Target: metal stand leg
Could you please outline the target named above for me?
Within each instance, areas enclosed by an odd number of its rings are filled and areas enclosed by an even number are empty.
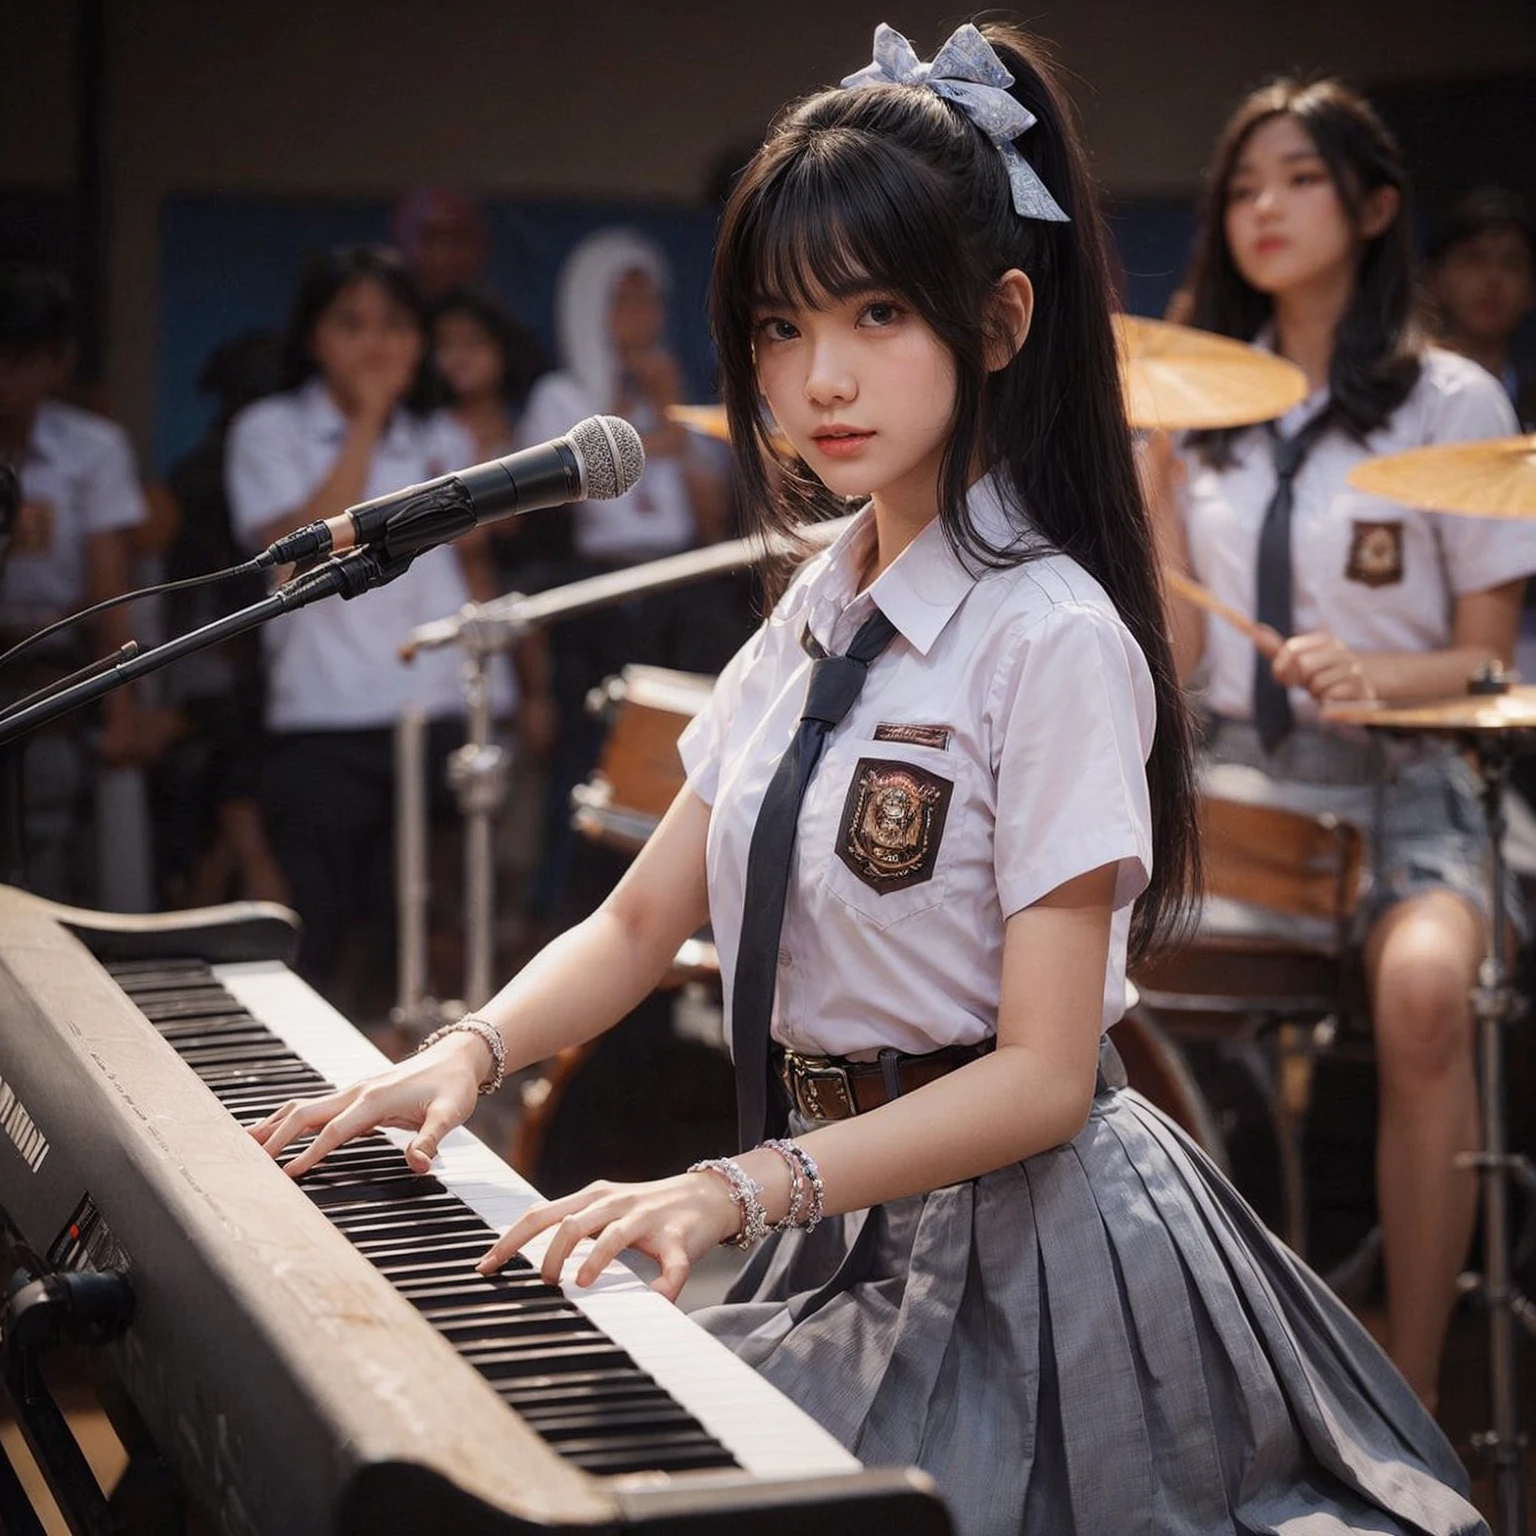
[[[1513,1284],[1508,1205],[1508,1178],[1529,1179],[1529,1166],[1508,1152],[1504,1102],[1504,1030],[1523,1010],[1523,1003],[1509,983],[1506,957],[1507,931],[1502,844],[1504,821],[1502,797],[1511,762],[1510,750],[1499,737],[1479,737],[1477,744],[1492,868],[1492,931],[1489,956],[1483,963],[1473,1001],[1480,1046],[1484,1150],[1458,1161],[1477,1170],[1482,1181],[1483,1271],[1477,1282],[1488,1313],[1492,1427],[1473,1439],[1492,1467],[1496,1499],[1496,1529],[1500,1536],[1525,1536],[1524,1437],[1519,1431],[1517,1410],[1516,1321],[1531,1327],[1532,1308]]]
[[[494,991],[494,862],[493,839],[495,820],[505,797],[508,766],[507,752],[490,740],[492,725],[488,650],[474,648],[466,664],[467,742],[449,759],[448,776],[464,820],[466,957],[465,962],[464,1001],[470,1008],[482,1007]]]
[[[427,796],[424,767],[427,730],[425,715],[417,708],[403,711],[395,727],[395,826],[397,918],[397,1002],[391,1017],[396,1026],[420,1038],[439,1023],[439,1006],[426,992],[426,921],[430,883],[427,852]]]

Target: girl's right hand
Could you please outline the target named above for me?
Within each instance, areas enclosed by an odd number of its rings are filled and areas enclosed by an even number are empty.
[[[290,1178],[304,1174],[343,1143],[372,1130],[385,1126],[417,1131],[404,1153],[413,1172],[426,1173],[444,1135],[468,1119],[490,1066],[489,1047],[470,1031],[449,1034],[431,1048],[340,1091],[313,1100],[291,1101],[249,1131],[274,1159],[295,1140],[313,1134],[314,1142],[284,1168]]]

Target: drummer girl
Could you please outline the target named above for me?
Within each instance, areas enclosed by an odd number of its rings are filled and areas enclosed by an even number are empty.
[[[1442,1344],[1473,1220],[1476,1182],[1452,1161],[1479,1141],[1469,997],[1485,947],[1488,898],[1481,825],[1470,769],[1448,750],[1389,748],[1318,725],[1320,702],[1368,698],[1397,700],[1464,693],[1469,675],[1488,662],[1511,663],[1524,578],[1536,568],[1536,527],[1431,514],[1350,490],[1346,476],[1361,460],[1426,444],[1514,433],[1517,423],[1497,381],[1469,361],[1427,346],[1416,325],[1406,182],[1396,146],[1369,104],[1332,80],[1306,85],[1283,81],[1252,94],[1235,113],[1218,144],[1191,286],[1195,324],[1272,349],[1304,370],[1311,395],[1280,421],[1239,431],[1196,434],[1185,445],[1182,490],[1154,500],[1164,561],[1278,632],[1263,656],[1235,629],[1175,599],[1173,621],[1180,674],[1196,682],[1209,723],[1205,756],[1212,790],[1352,819],[1373,839],[1374,878],[1366,900],[1364,940],[1379,1069],[1378,1195],[1384,1239],[1391,1355],[1421,1397],[1434,1404]]]
[[[727,1303],[698,1318],[867,1461],[923,1465],[940,1481],[962,1534],[1282,1527],[1293,1514],[1332,1529],[1475,1531],[1454,1455],[1409,1390],[1339,1304],[1280,1247],[1185,1140],[1120,1081],[1105,1031],[1124,1010],[1125,968],[1175,917],[1194,864],[1188,739],[1117,382],[1103,230],[1068,107],[1034,44],[1016,31],[965,26],[924,66],[899,34],[880,28],[873,65],[788,112],[739,181],[722,218],[711,302],[734,441],[749,501],[772,524],[857,497],[864,506],[834,545],[806,564],[681,742],[689,780],[652,840],[601,910],[551,944],[489,1004],[408,1063],[323,1099],[282,1109],[254,1132],[271,1153],[318,1132],[291,1172],[380,1122],[418,1128],[406,1156],[420,1170],[473,1105],[477,1086],[607,1028],[658,983],[678,945],[710,917],[726,977],[745,1151],[651,1184],[599,1184],[528,1212],[486,1255],[488,1271],[549,1228],[548,1276],[590,1238],[569,1279],[586,1285],[625,1247],[660,1261],[659,1290],[675,1298],[695,1260],[722,1240],[757,1248]],[[792,467],[773,459],[759,397],[796,450]]]

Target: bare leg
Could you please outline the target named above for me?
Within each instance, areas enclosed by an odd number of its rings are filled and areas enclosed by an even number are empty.
[[[1431,1408],[1437,1403],[1440,1360],[1460,1269],[1464,1264],[1473,1226],[1477,1188],[1474,1175],[1453,1168],[1454,1157],[1481,1144],[1469,993],[1486,946],[1482,920],[1464,900],[1444,890],[1413,898],[1390,909],[1372,931],[1367,946],[1379,1080],[1377,1187],[1386,1271],[1390,1354],[1409,1382]]]

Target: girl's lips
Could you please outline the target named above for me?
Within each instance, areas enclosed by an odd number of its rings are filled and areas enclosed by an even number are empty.
[[[875,434],[871,432],[852,432],[818,436],[813,439],[819,451],[834,458],[849,457],[854,456]]]

